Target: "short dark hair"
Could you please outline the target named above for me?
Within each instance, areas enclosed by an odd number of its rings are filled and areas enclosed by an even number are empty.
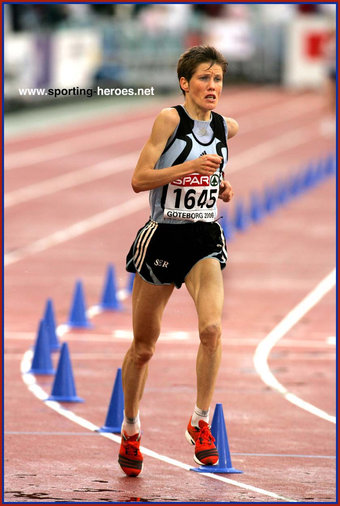
[[[222,69],[223,76],[226,72],[228,64],[224,56],[215,48],[211,46],[205,45],[200,45],[198,46],[194,46],[189,49],[182,54],[178,60],[177,69],[178,81],[182,76],[189,82],[197,67],[202,63],[209,62],[211,67],[215,64],[220,65]],[[186,93],[182,90],[183,94]]]

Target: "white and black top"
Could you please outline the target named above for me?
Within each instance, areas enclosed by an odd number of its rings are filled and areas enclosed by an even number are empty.
[[[150,195],[151,219],[159,223],[181,223],[201,221],[210,222],[217,219],[217,201],[220,183],[223,177],[224,168],[228,160],[227,133],[227,125],[225,119],[215,112],[211,112],[211,119],[207,121],[194,120],[188,114],[182,105],[174,106],[180,117],[180,121],[175,131],[169,139],[163,152],[155,166],[155,170],[180,164],[188,160],[193,160],[205,154],[217,154],[224,158],[221,165],[211,177],[195,173],[179,178],[164,186],[151,190]]]

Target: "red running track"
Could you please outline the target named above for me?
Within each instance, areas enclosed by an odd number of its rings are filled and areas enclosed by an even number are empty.
[[[192,450],[183,436],[195,399],[195,359],[197,344],[195,309],[184,288],[175,292],[164,315],[163,330],[150,371],[141,409],[146,468],[139,479],[128,479],[121,474],[117,465],[118,443],[89,430],[104,424],[116,371],[121,365],[131,334],[131,300],[124,299],[124,311],[103,313],[93,317],[94,330],[68,332],[61,338],[69,343],[78,396],[85,398],[84,404],[64,405],[69,416],[75,414],[92,425],[87,428],[55,411],[34,394],[50,393],[53,377],[37,377],[31,391],[23,380],[21,365],[34,341],[47,298],[52,298],[59,325],[68,319],[75,280],[82,279],[89,308],[99,303],[107,264],[115,265],[119,287],[125,287],[128,279],[124,269],[125,256],[137,229],[148,219],[147,195],[133,195],[130,178],[140,150],[150,130],[154,116],[160,108],[178,102],[178,97],[170,97],[160,104],[88,120],[7,139],[5,146],[5,275],[4,500],[17,503],[82,502],[332,502],[336,501],[335,458],[335,287],[332,281],[319,301],[286,330],[269,353],[268,364],[270,372],[289,394],[294,394],[309,410],[300,408],[262,380],[253,362],[256,349],[287,315],[335,268],[335,181],[332,177],[285,205],[259,223],[238,234],[229,242],[229,264],[225,270],[224,353],[212,408],[219,402],[223,404],[233,466],[244,471],[242,475],[204,475],[187,471],[193,465]],[[227,89],[217,111],[238,119],[241,133],[230,142],[229,178],[235,190],[235,201],[227,208],[232,211],[237,201],[246,200],[253,189],[260,190],[336,150],[334,138],[323,136],[320,127],[324,112],[323,97],[313,93],[291,94],[275,87]]]

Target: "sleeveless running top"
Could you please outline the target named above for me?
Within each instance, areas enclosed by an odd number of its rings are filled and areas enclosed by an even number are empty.
[[[151,219],[159,223],[181,223],[201,221],[210,222],[217,219],[217,201],[220,183],[223,177],[223,171],[228,159],[227,134],[227,124],[223,117],[215,112],[211,112],[211,119],[207,121],[194,120],[188,114],[182,105],[174,106],[180,117],[180,121],[176,129],[168,141],[160,157],[155,166],[155,170],[180,164],[188,160],[193,160],[205,154],[217,154],[224,158],[221,165],[211,177],[195,173],[179,178],[164,186],[151,190],[149,195],[151,212]]]

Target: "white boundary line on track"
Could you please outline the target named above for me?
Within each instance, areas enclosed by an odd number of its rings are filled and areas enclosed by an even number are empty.
[[[4,208],[9,208],[19,204],[65,190],[84,184],[92,182],[124,171],[131,170],[135,165],[138,158],[139,152],[135,151],[124,155],[118,156],[112,159],[105,160],[71,172],[65,173],[55,177],[17,189],[4,195]]]
[[[5,267],[33,254],[41,252],[100,227],[144,208],[148,205],[147,196],[143,195],[135,197],[115,206],[103,211],[63,229],[35,241],[23,247],[8,253],[4,254],[4,267]],[[309,141],[315,135],[314,130],[307,135],[306,128],[301,128],[279,137],[268,145],[264,143],[249,150],[245,153],[244,157],[240,156],[239,160],[236,166],[230,169],[229,174],[234,173],[269,157],[279,152]],[[119,167],[115,167],[116,172],[120,171]]]
[[[139,120],[132,121],[122,125],[117,125],[90,132],[85,134],[75,135],[69,138],[58,141],[8,154],[5,158],[5,170],[10,170],[40,162],[60,158],[68,155],[80,153],[88,149],[94,149],[105,146],[112,146],[122,141],[145,136],[145,127],[154,121],[152,116]],[[320,108],[319,104],[310,104],[305,102],[305,97],[299,97],[291,100],[289,104],[285,106],[281,103],[267,106],[264,106],[259,117],[257,110],[249,115],[244,116],[244,121],[248,121],[248,127],[242,129],[242,133],[246,133],[256,128],[266,127],[292,119],[306,112]],[[243,119],[241,115],[238,119],[241,123]],[[254,117],[255,125],[250,121]]]
[[[336,270],[334,269],[296,306],[288,313],[260,343],[257,347],[253,359],[255,368],[263,382],[271,388],[279,392],[288,401],[312,414],[317,416],[332,423],[336,423],[336,417],[330,415],[324,411],[301,399],[294,394],[288,391],[276,378],[270,370],[268,363],[268,358],[271,351],[281,338],[312,308],[336,285]]]
[[[27,350],[23,357],[20,366],[23,379],[29,390],[39,399],[45,401],[47,406],[82,427],[93,432],[97,432],[99,427],[69,410],[65,408],[59,403],[55,401],[46,401],[48,395],[36,382],[35,376],[28,372],[30,368],[33,354],[33,350]],[[267,337],[259,346],[272,335],[276,328],[280,328],[289,330],[294,324],[294,317],[299,319],[325,295],[335,285],[335,269],[297,306],[287,316]],[[246,484],[212,473],[203,473],[203,476],[210,478],[263,495],[288,502],[297,502],[297,501],[251,485]],[[190,472],[191,466],[172,458],[162,455],[147,448],[141,447],[142,452],[146,455],[173,466],[182,468],[182,469]],[[87,316],[90,318],[102,312],[100,306],[91,306],[87,311]],[[98,432],[98,434],[120,444],[120,436],[114,434]],[[68,332],[71,328],[66,324],[58,326],[57,333],[60,337]],[[118,294],[118,299],[125,299],[128,295],[127,290],[121,290]],[[319,417],[322,411],[312,405],[313,411],[308,410]],[[298,309],[301,305],[306,311],[302,313]],[[306,403],[299,399],[300,405],[302,402],[302,408]],[[289,323],[282,324],[288,318]]]
[[[93,150],[105,146],[113,146],[127,140],[145,136],[145,130],[152,120],[150,119],[143,119],[127,123],[127,124],[106,128],[85,134],[78,135],[42,146],[37,147],[24,150],[18,153],[14,152],[5,156],[5,169],[6,171],[27,166],[45,161],[53,160],[67,156],[84,152],[88,150]]]
[[[133,169],[141,151],[136,151],[131,153],[123,155],[61,175],[17,189],[4,195],[4,208],[9,208],[22,203],[38,198],[94,181],[105,178],[118,173]],[[303,144],[318,136],[318,131],[310,129],[310,126],[305,126],[283,134],[275,138],[269,143],[266,141],[246,150],[238,155],[234,165],[227,169],[227,175],[232,174],[261,162],[279,153]]]
[[[23,380],[30,392],[42,401],[44,401],[47,406],[66,418],[84,428],[96,433],[99,428],[91,422],[77,415],[73,412],[63,407],[59,402],[46,400],[49,396],[36,382],[35,376],[27,371],[30,370],[33,353],[33,350],[27,350],[23,357],[20,366]],[[239,482],[213,473],[203,473],[199,475],[213,479],[250,491],[279,500],[287,502],[297,502],[297,501],[257,487]],[[190,471],[191,466],[177,460],[160,454],[145,447],[140,447],[143,454],[173,466],[178,467],[186,471]],[[120,444],[121,440],[121,436],[110,433],[104,433],[98,432],[99,435]]]
[[[26,257],[46,250],[52,247],[66,242],[98,228],[106,224],[111,223],[117,220],[134,213],[148,206],[148,195],[142,194],[126,201],[123,203],[112,207],[102,212],[96,214],[79,222],[75,223],[67,228],[60,230],[33,242],[25,246],[4,255],[4,267],[10,265]]]
[[[310,341],[306,340],[286,339],[278,345],[282,348],[299,349],[307,348],[320,349],[327,352],[332,351],[335,346],[335,342],[327,340]],[[124,340],[132,340],[132,331],[126,331],[126,329],[116,329],[110,333],[97,333],[91,332],[89,336],[82,335],[82,341],[91,342],[105,342],[112,343]],[[164,331],[159,338],[159,342],[166,341],[193,341],[197,342],[198,335],[197,331]],[[32,331],[6,331],[5,328],[4,335],[6,340],[13,341],[11,340],[31,341],[36,338],[36,333]],[[238,337],[228,337],[226,343],[228,347],[235,346],[244,348],[248,347],[252,347],[258,344],[258,339],[254,338],[242,338],[242,340]],[[79,340],[79,336],[69,336],[69,340]],[[10,355],[16,358],[19,354],[15,354]],[[6,358],[9,355],[6,353]]]

